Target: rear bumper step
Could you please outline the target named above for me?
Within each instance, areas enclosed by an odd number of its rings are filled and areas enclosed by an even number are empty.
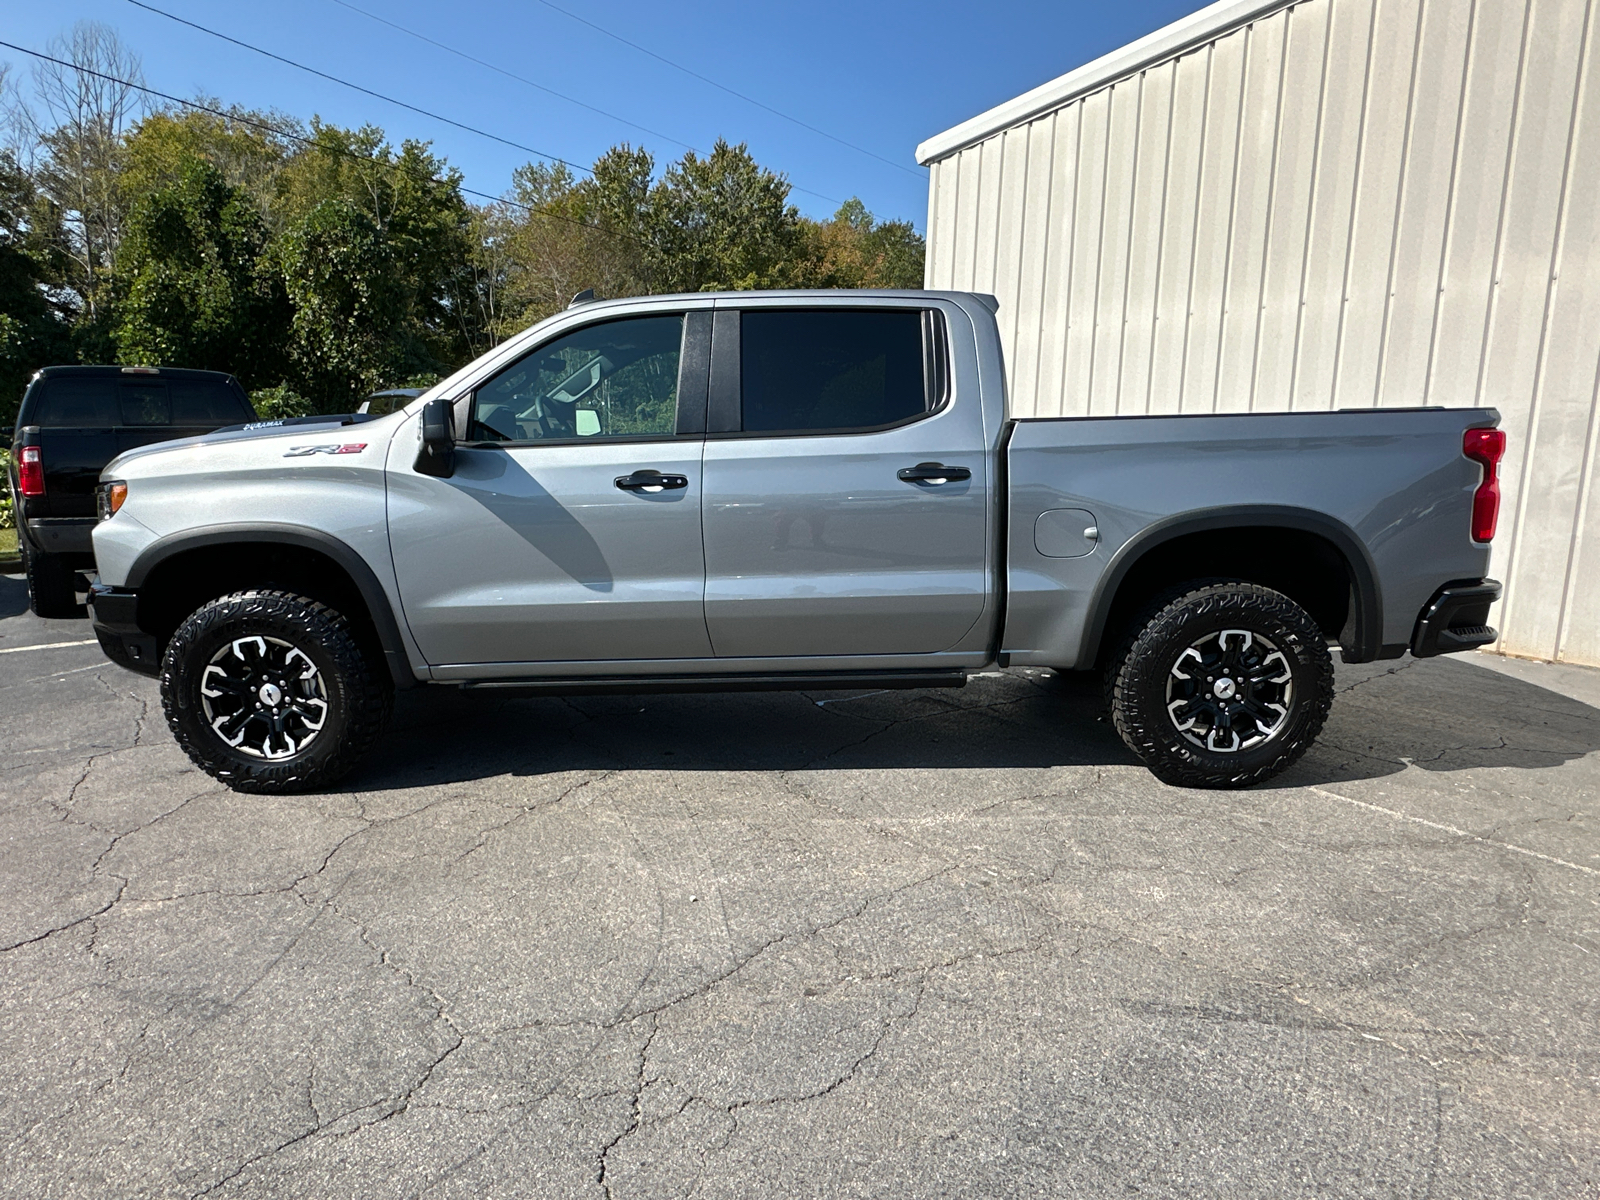
[[[1420,658],[1471,650],[1491,643],[1498,638],[1497,631],[1486,623],[1490,607],[1501,596],[1502,586],[1497,580],[1452,583],[1440,589],[1419,616],[1411,643],[1412,655]]]
[[[843,690],[860,688],[891,689],[958,688],[965,686],[968,675],[962,671],[903,671],[884,673],[849,672],[742,675],[686,675],[651,677],[557,678],[465,681],[457,685],[463,690],[507,689],[546,695],[647,694],[752,691]]]

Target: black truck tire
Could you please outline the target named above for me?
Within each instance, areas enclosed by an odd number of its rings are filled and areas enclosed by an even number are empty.
[[[1272,778],[1302,756],[1317,737],[1330,711],[1334,689],[1333,665],[1323,633],[1306,611],[1286,596],[1262,586],[1241,582],[1220,582],[1192,588],[1167,599],[1135,626],[1107,673],[1107,693],[1115,727],[1127,746],[1163,781],[1180,787],[1245,788]]]
[[[25,548],[25,569],[30,607],[35,614],[42,618],[70,618],[83,616],[84,607],[78,604],[76,594],[76,570],[60,556],[46,554],[30,548]]]
[[[163,659],[160,679],[164,714],[176,741],[199,767],[237,791],[272,795],[326,788],[348,772],[368,750],[386,725],[394,702],[392,680],[363,653],[345,616],[320,602],[279,590],[248,590],[212,600],[187,618],[171,638]]]

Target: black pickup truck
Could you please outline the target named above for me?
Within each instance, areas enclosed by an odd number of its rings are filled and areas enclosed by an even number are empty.
[[[78,572],[94,568],[91,534],[97,520],[95,488],[102,468],[120,453],[147,444],[207,433],[222,427],[253,421],[256,415],[245,392],[230,374],[202,370],[88,365],[44,367],[34,376],[23,396],[12,440],[12,465],[8,480],[17,517],[19,550],[23,556],[32,610],[41,617],[77,616]]]

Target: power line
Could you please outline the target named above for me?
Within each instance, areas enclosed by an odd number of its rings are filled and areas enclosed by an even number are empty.
[[[244,50],[249,50],[264,57],[306,73],[350,89],[388,104],[392,104],[436,121],[441,121],[454,127],[512,148],[548,161],[557,163],[586,175],[594,175],[593,169],[571,161],[554,154],[548,154],[541,150],[537,150],[530,146],[525,146],[520,142],[515,142],[510,139],[464,123],[417,106],[373,90],[339,77],[295,61],[280,54],[275,54],[270,50],[265,50],[260,47],[197,23],[146,3],[142,0],[127,0],[136,8],[141,8],[156,15],[189,27],[236,46]],[[386,25],[390,25],[404,33],[408,33],[454,54],[459,54],[493,70],[500,71],[500,68],[481,61],[441,43],[405,28],[381,17],[376,17],[357,8],[352,3],[344,6],[378,21],[382,21]],[[794,191],[803,192],[820,200],[825,200],[830,204],[840,204],[840,201],[831,196],[825,196],[820,192],[813,192],[809,188],[797,187],[790,182],[789,187]],[[561,97],[564,100],[571,100],[571,96],[564,96],[552,89],[516,75],[510,77]],[[573,104],[582,104],[586,108],[590,108],[604,116],[611,117],[612,114],[584,103],[580,100],[573,100]],[[688,144],[673,138],[666,138],[667,141],[679,146]],[[654,133],[654,137],[666,137],[666,134]],[[634,125],[634,129],[644,129],[643,125]],[[501,74],[510,75],[510,71],[501,71]],[[622,117],[613,117],[614,120],[622,121]],[[625,124],[633,125],[632,121],[626,121]],[[334,0],[336,4],[342,0]],[[646,129],[646,133],[654,132]]]
[[[539,150],[441,115],[350,82],[219,32],[137,0],[127,0],[135,6],[315,76],[473,134],[486,138],[586,174],[592,174],[591,169]]]
[[[333,3],[481,67],[605,117],[704,156],[704,152],[690,144],[654,130],[513,72],[454,47],[344,0],[329,0]],[[836,198],[790,183],[791,189],[836,205],[843,203]]]
[[[0,45],[27,55],[197,111],[203,112],[258,129],[274,135],[298,142],[319,152],[330,153],[358,162],[398,170],[400,165],[359,154],[248,116],[173,96],[134,82],[91,69],[20,45],[0,40]],[[642,246],[646,244],[626,232],[561,216],[504,196],[496,196],[466,187],[457,182],[453,185],[461,192],[494,203],[510,205],[536,217],[623,238]],[[431,183],[446,184],[445,180],[432,178]]]
[[[810,124],[727,86],[599,25],[548,0],[538,0],[544,6],[640,52],[718,89],[805,129],[919,178],[924,178],[922,173]]]
[[[329,0],[333,3],[439,49],[518,82],[640,131],[678,146],[701,153],[694,146],[595,106],[489,62],[344,0]]]

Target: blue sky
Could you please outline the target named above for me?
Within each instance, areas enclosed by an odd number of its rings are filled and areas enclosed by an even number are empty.
[[[786,174],[796,189],[792,199],[807,215],[826,216],[845,198],[857,194],[875,214],[926,223],[926,174],[912,158],[917,142],[1199,8],[1201,0],[1061,0],[1057,3],[819,0],[804,6],[711,0],[678,4],[632,0],[552,0],[564,8],[794,118],[879,155],[885,162],[785,120],[617,42],[536,0],[347,0],[351,4],[621,118],[603,116],[452,55],[330,0],[276,0],[254,4],[150,0],[155,6],[327,72],[541,151],[586,165],[619,140],[646,145],[661,164],[682,155],[685,144],[705,152],[718,136],[748,142],[758,162]],[[185,98],[202,91],[232,102],[350,125],[377,123],[394,139],[423,138],[465,173],[468,186],[497,195],[528,154],[331,84],[117,0],[0,0],[0,38],[38,49],[80,19],[104,21],[140,56],[149,86]],[[0,48],[0,58],[26,74],[25,56]]]

